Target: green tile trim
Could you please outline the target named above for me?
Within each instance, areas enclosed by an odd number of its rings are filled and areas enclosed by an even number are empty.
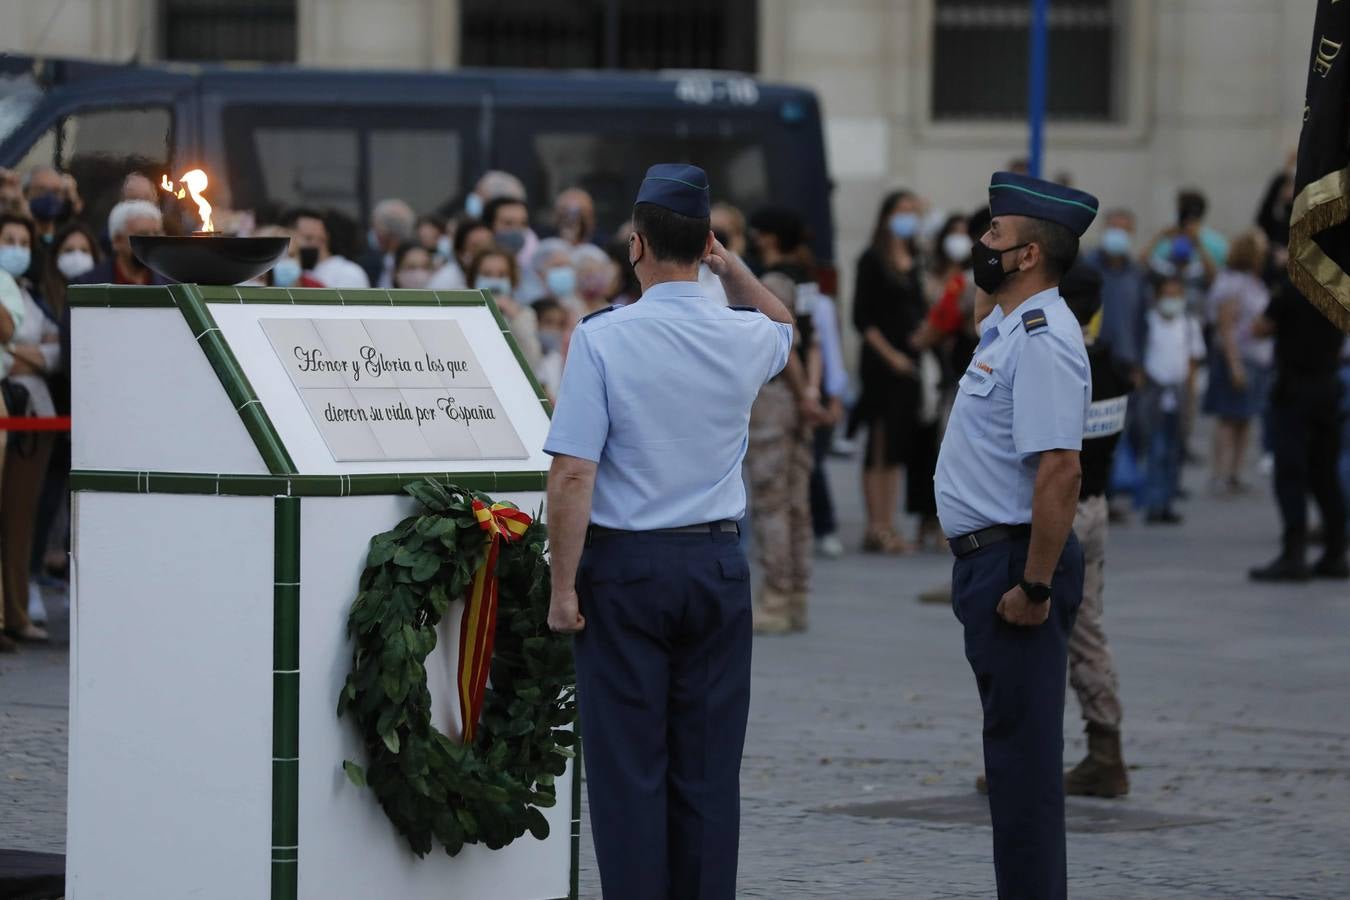
[[[224,339],[203,297],[203,292],[220,297],[238,294],[241,289],[177,284],[166,289],[175,299],[194,337],[206,356],[268,469],[273,474],[288,474],[296,472],[296,467],[266,412],[228,344]]]
[[[73,470],[70,476],[71,491],[238,496],[308,497],[335,497],[403,494],[403,485],[425,478],[488,493],[503,491],[545,491],[547,484],[547,472],[423,473],[400,473],[353,475],[255,475],[83,470]]]
[[[532,368],[526,360],[514,335],[495,301],[487,290],[482,290],[481,294],[484,302],[493,315],[496,322],[515,358],[519,366],[526,376],[536,396],[543,406],[545,413],[551,417],[552,411],[552,406],[547,394],[535,375]]]
[[[286,288],[265,287],[193,286],[205,303],[359,306],[388,307],[428,307],[483,306],[487,302],[481,292],[465,290],[449,291],[370,289]]]
[[[578,740],[574,747],[576,754],[573,761],[572,798],[570,892],[567,900],[579,900],[579,868],[582,820],[581,811],[582,789],[582,760],[580,727],[578,721],[574,726],[578,734]]]
[[[272,859],[271,900],[296,900],[298,893],[298,804],[299,726],[300,532],[301,500],[293,497],[277,497],[274,503],[273,740],[272,779]]]
[[[145,473],[133,472],[76,470],[71,473],[70,490],[81,491],[127,493],[143,493],[141,480]]]
[[[93,307],[112,308],[169,308],[176,307],[177,303],[171,293],[163,286],[116,286],[105,284],[101,285],[73,285],[69,288],[67,301],[69,306],[85,308]]]

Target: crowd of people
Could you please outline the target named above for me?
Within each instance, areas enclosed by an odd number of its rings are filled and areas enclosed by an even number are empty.
[[[830,454],[859,455],[866,524],[858,552],[891,556],[945,549],[932,482],[946,416],[978,342],[979,299],[971,274],[971,252],[988,227],[989,212],[947,213],[917,193],[900,190],[881,199],[870,239],[856,262],[847,316],[821,288],[805,219],[785,204],[745,211],[715,203],[710,220],[718,241],[741,256],[798,318],[796,351],[787,370],[765,388],[753,410],[745,477],[762,582],[756,593],[756,628],[763,633],[804,630],[812,555],[843,555],[825,464]],[[1310,491],[1323,503],[1321,534],[1331,570],[1344,555],[1344,508],[1328,496],[1350,490],[1350,437],[1336,434],[1345,418],[1281,423],[1280,390],[1298,392],[1276,374],[1278,329],[1315,327],[1315,323],[1279,324],[1267,310],[1294,291],[1285,274],[1293,168],[1274,177],[1252,225],[1229,238],[1207,224],[1207,199],[1196,190],[1178,193],[1176,223],[1145,239],[1128,207],[1108,210],[1096,246],[1085,247],[1080,259],[1099,274],[1102,309],[1085,330],[1135,389],[1107,486],[1112,519],[1176,526],[1186,497],[1202,487],[1183,483],[1185,465],[1202,461],[1194,424],[1201,413],[1215,417],[1207,490],[1226,497],[1251,491],[1246,453],[1254,441],[1261,449],[1261,471],[1275,474],[1286,521],[1284,553],[1253,577],[1307,578],[1301,549],[1320,534],[1293,511]],[[627,256],[631,222],[599,222],[587,191],[574,187],[557,194],[546,222],[533,215],[523,183],[509,172],[491,171],[479,178],[455,216],[419,215],[405,198],[387,198],[374,205],[364,238],[354,219],[335,210],[300,207],[221,216],[228,230],[290,236],[290,254],[256,283],[281,287],[474,289],[490,291],[539,381],[552,396],[559,390],[572,330],[586,315],[637,300],[640,292]],[[68,284],[163,284],[131,251],[130,236],[190,230],[189,214],[144,173],[130,173],[106,222],[85,222],[78,185],[70,175],[43,166],[26,173],[0,172],[0,372],[8,415],[51,416],[69,414]],[[4,595],[0,652],[46,638],[41,586],[65,575],[70,443],[63,433],[8,433],[0,482],[0,587]],[[1329,363],[1346,384],[1340,403],[1350,396],[1350,347],[1336,345]],[[727,303],[719,280],[703,266],[699,283],[712,302]],[[856,373],[846,366],[845,333],[850,324],[859,347]],[[1303,443],[1278,452],[1290,429],[1300,430]]]

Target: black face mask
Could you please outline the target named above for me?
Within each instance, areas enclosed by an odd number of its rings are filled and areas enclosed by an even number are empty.
[[[55,192],[48,192],[37,196],[29,200],[29,209],[34,219],[46,223],[63,221],[69,217],[71,209],[69,202]]]
[[[1003,255],[1026,246],[1031,242],[1026,242],[1002,249],[995,249],[990,247],[981,240],[974,245],[971,258],[973,269],[973,276],[977,287],[992,296],[997,291],[1011,273],[1003,268]]]
[[[299,260],[303,271],[311,271],[318,264],[319,248],[315,247],[304,247],[299,250]]]

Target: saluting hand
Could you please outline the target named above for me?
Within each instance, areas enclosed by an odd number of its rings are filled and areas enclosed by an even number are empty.
[[[724,277],[740,263],[738,257],[721,244],[718,240],[714,237],[711,252],[702,260],[711,272],[719,277]]]
[[[558,633],[577,633],[585,628],[585,620],[579,609],[579,601],[575,589],[568,590],[556,589],[552,592],[547,624],[551,630]]]
[[[1019,584],[1004,594],[997,607],[997,613],[1009,624],[1024,626],[1037,626],[1045,622],[1048,616],[1052,600],[1047,600],[1043,603],[1033,603],[1027,596]]]

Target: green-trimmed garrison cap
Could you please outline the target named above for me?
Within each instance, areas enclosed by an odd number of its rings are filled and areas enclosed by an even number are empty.
[[[993,174],[989,189],[991,216],[1018,215],[1054,222],[1063,226],[1079,237],[1089,228],[1098,211],[1098,199],[1088,193],[1036,178],[1002,171]]]
[[[682,215],[697,219],[707,218],[710,214],[710,188],[706,173],[699,167],[682,164],[657,164],[649,168],[638,192],[636,203],[649,203],[663,207]]]

